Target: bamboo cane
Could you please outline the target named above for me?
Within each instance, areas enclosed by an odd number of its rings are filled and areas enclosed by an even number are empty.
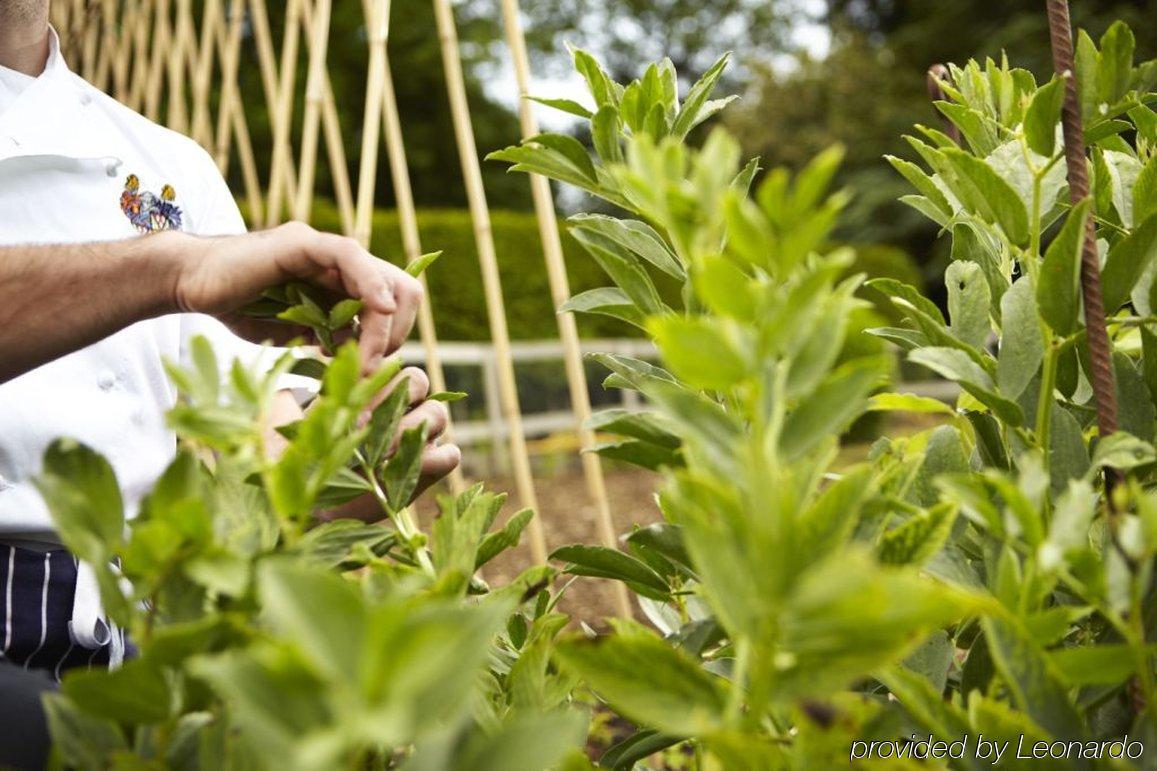
[[[368,41],[370,50],[363,120],[362,138],[354,232],[354,236],[363,247],[368,249],[370,245],[378,160],[378,153],[382,114],[382,93],[385,74],[386,46],[388,35],[390,7],[390,0],[373,0],[372,8],[367,2],[362,2],[366,15],[366,27],[369,32]]]
[[[138,112],[142,110],[148,81],[149,65],[149,29],[156,0],[142,0],[139,13],[134,24],[134,37],[132,69],[132,74],[126,104],[132,109]]]
[[[100,6],[93,5],[88,8],[81,7],[81,12],[77,16],[77,20],[82,26],[80,37],[81,41],[82,51],[80,59],[82,76],[87,81],[91,82],[95,79],[98,48],[97,42],[100,31]]]
[[[176,29],[168,59],[167,75],[168,91],[168,112],[166,123],[168,127],[180,133],[187,133],[188,123],[186,96],[186,66],[190,51],[192,31],[191,16],[191,0],[178,0]]]
[[[266,224],[271,227],[282,221],[284,188],[289,187],[286,183],[286,170],[292,156],[290,145],[290,128],[293,104],[293,89],[295,80],[299,29],[298,20],[301,0],[287,0],[285,25],[279,72],[280,77],[275,108],[276,119],[273,125],[274,136],[267,203]]]
[[[121,15],[115,53],[112,64],[112,73],[113,93],[115,98],[123,103],[127,100],[129,88],[129,65],[133,50],[135,25],[133,22],[140,13],[141,0],[126,0]],[[115,8],[117,0],[108,0]]]
[[[246,116],[238,94],[236,79],[239,57],[242,27],[244,19],[244,0],[232,0],[229,38],[225,38],[224,30],[219,30],[217,44],[222,56],[222,73],[223,83],[217,131],[216,162],[223,175],[227,170],[229,158],[230,138],[235,135],[237,141],[236,145],[248,202],[250,223],[259,223],[264,221],[263,193],[252,147]]]
[[[328,46],[331,0],[318,0],[312,20],[312,30],[305,98],[305,110],[301,143],[297,193],[293,210],[295,218],[301,221],[309,221],[312,205],[323,92],[322,85]]]
[[[212,144],[214,159],[223,176],[228,169],[231,141],[235,124],[233,113],[238,105],[237,75],[240,57],[241,32],[244,19],[244,0],[231,0],[227,30],[219,25],[215,31],[214,38],[221,64],[221,89]]]
[[[605,546],[617,549],[617,539],[599,456],[590,450],[595,444],[594,432],[586,426],[591,413],[590,400],[574,314],[556,312],[571,297],[554,204],[549,181],[541,175],[529,174],[529,178],[553,303],[562,344],[571,404],[581,445],[581,458],[589,496],[596,507],[599,535]],[[520,12],[517,0],[501,0],[506,40],[511,53],[519,94],[519,112],[521,132],[524,139],[537,135],[539,130],[530,99],[530,72],[525,39],[519,16]],[[616,581],[616,605],[619,615],[631,616],[631,606],[625,586]]]
[[[171,35],[170,0],[157,0],[154,16],[154,30],[152,38],[152,50],[150,57],[147,84],[144,102],[145,116],[154,121],[158,120],[161,101],[161,92]]]
[[[202,20],[199,54],[193,80],[193,108],[190,136],[208,150],[213,148],[213,137],[211,130],[209,98],[213,68],[216,57],[213,55],[216,37],[222,24],[220,0],[204,0],[204,14]]]
[[[322,122],[335,195],[344,234],[352,236],[354,228],[354,208],[351,184],[349,178],[343,139],[335,100],[327,71],[322,70]],[[306,37],[307,50],[311,44],[311,11],[309,3],[305,2],[302,6],[301,21]]]
[[[107,91],[112,73],[113,55],[117,48],[116,13],[116,0],[103,0],[100,5],[99,20],[96,25],[97,31],[93,39],[99,43],[95,68],[91,82],[98,90]]]
[[[388,55],[383,60],[381,112],[386,147],[405,257],[410,262],[422,253],[416,213]],[[439,352],[435,325],[430,303],[425,301],[419,305],[417,325],[426,360],[426,371],[433,391],[446,391],[445,375]],[[448,477],[452,493],[458,494],[467,488],[461,468],[455,468]],[[448,420],[443,436],[447,442],[454,443],[453,420]],[[428,298],[429,294],[426,275],[419,278]],[[369,0],[363,0],[363,7],[368,7]]]
[[[273,45],[268,16],[264,0],[250,0],[250,15],[252,31],[257,53],[263,91],[273,127],[276,131],[276,107],[279,103],[279,86],[280,78],[278,64]],[[296,170],[292,154],[287,154],[283,171],[286,177],[286,184],[293,190],[296,186]]]
[[[500,279],[480,167],[472,129],[452,10],[448,0],[433,0],[453,123],[475,235],[495,355],[502,407],[510,436],[511,457],[516,485],[522,505],[538,510],[537,501],[523,429],[512,360]],[[547,554],[545,536],[539,516],[530,522],[530,537],[533,556],[536,561],[545,562]]]

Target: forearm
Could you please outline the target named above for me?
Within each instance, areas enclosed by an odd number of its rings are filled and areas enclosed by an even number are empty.
[[[100,340],[137,321],[176,311],[175,291],[182,251],[190,237],[179,233],[167,233],[124,241],[63,245],[0,247],[0,382],[4,382],[45,363]]]

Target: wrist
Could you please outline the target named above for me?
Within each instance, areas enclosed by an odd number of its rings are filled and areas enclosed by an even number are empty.
[[[181,286],[183,276],[188,264],[189,244],[194,238],[180,231],[166,231],[137,239],[139,247],[137,257],[144,264],[139,267],[153,279],[148,282],[152,288],[151,297],[154,315],[189,311],[181,303]]]

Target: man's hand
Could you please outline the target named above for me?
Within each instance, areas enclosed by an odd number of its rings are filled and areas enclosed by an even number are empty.
[[[271,339],[279,343],[304,333],[301,327],[245,317],[237,313],[247,304],[258,298],[265,289],[293,280],[312,282],[339,297],[361,300],[359,348],[363,375],[377,370],[383,358],[399,348],[412,329],[423,293],[421,284],[403,270],[370,254],[353,239],[318,231],[302,223],[293,222],[265,231],[227,237],[201,238],[173,234],[181,240],[176,249],[183,253],[172,291],[176,306],[184,311],[207,313],[221,318],[238,334],[256,342]]]

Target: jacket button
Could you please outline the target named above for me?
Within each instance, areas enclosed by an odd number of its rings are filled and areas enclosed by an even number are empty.
[[[98,375],[97,382],[98,387],[103,391],[107,391],[111,389],[115,383],[116,377],[114,373],[108,370],[104,370]]]

